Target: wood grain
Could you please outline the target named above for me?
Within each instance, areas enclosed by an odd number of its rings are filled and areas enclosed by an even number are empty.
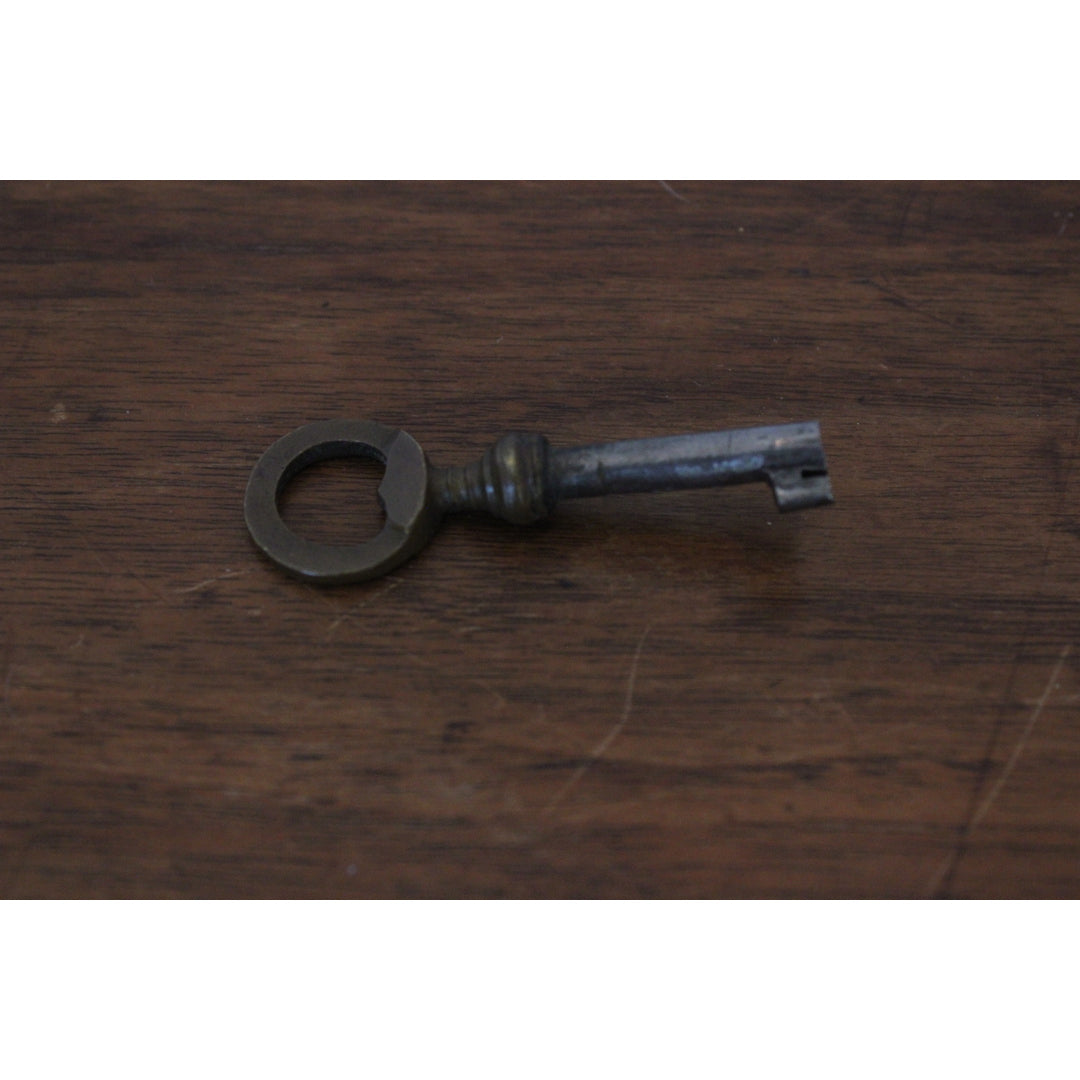
[[[11,897],[1074,897],[1080,894],[1080,580],[1077,457],[1080,452],[1080,185],[686,184],[637,184],[332,185],[12,184],[0,188],[0,374],[4,481],[0,488],[0,892]],[[778,518],[764,487],[567,503],[550,522],[527,530],[477,518],[451,520],[425,554],[378,582],[323,591],[286,578],[252,549],[240,511],[248,470],[270,441],[303,422],[326,417],[369,417],[410,431],[438,464],[471,458],[504,430],[539,430],[558,444],[820,418],[838,500],[833,508]],[[295,527],[331,539],[375,528],[372,469],[326,465],[297,481],[286,510]]]

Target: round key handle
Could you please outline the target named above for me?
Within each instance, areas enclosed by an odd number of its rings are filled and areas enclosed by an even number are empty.
[[[277,440],[261,457],[249,477],[244,503],[246,523],[256,545],[279,566],[302,579],[327,584],[364,580],[382,575],[417,553],[428,541],[438,525],[441,514],[429,496],[427,458],[417,442],[405,432],[372,421],[332,420],[308,424]],[[386,470],[377,493],[385,514],[385,524],[372,540],[346,545],[322,543],[301,538],[285,524],[277,503],[286,486],[299,472],[318,461],[360,456],[381,462]]]

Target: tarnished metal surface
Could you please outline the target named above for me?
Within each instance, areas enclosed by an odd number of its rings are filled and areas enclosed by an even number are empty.
[[[245,519],[254,542],[277,564],[298,577],[323,584],[335,584],[380,576],[415,554],[427,543],[439,523],[441,512],[429,495],[429,466],[422,449],[407,433],[370,421],[326,421],[306,425],[275,442],[260,459],[250,476],[245,496]],[[387,468],[378,493],[387,520],[374,539],[352,545],[334,545],[306,540],[289,529],[280,516],[277,500],[288,483],[298,472],[318,461],[353,456],[374,458]]]
[[[771,485],[779,510],[803,509],[833,502],[818,422],[808,422],[617,442],[567,449],[552,449],[544,436],[521,434],[503,435],[477,463],[434,469],[417,443],[406,433],[369,421],[325,421],[304,426],[272,444],[253,469],[245,496],[245,518],[254,541],[277,565],[306,580],[327,584],[362,580],[382,575],[416,553],[428,542],[445,513],[479,509],[521,525],[545,517],[559,500],[602,495],[718,486],[764,480]],[[317,544],[297,536],[282,521],[276,502],[287,484],[301,470],[321,459],[364,455],[382,462],[387,470],[377,493],[386,515],[385,526],[373,540],[353,545]]]

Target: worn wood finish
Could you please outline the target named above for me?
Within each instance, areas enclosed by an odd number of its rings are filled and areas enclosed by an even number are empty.
[[[1076,896],[1080,894],[1078,446],[1080,431],[1080,187],[1056,185],[638,185],[9,185],[0,190],[0,356],[4,481],[0,488],[0,892],[23,897],[728,897]],[[423,556],[376,583],[320,591],[286,578],[252,549],[240,509],[250,465],[272,440],[303,421],[366,416],[410,431],[439,464],[468,458],[505,430],[540,430],[558,444],[820,418],[838,499],[834,508],[778,518],[764,487],[567,503],[550,522],[527,530],[477,518],[452,520]],[[372,470],[356,465],[314,469],[291,490],[286,512],[299,529],[330,539],[375,526]]]

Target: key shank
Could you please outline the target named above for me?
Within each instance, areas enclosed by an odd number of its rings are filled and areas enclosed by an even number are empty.
[[[771,484],[780,510],[809,507],[833,501],[817,421],[706,433],[625,441],[553,451],[550,469],[560,498],[574,498],[607,494],[702,488],[765,480]]]
[[[763,480],[770,483],[780,511],[802,509],[833,502],[818,422],[807,422],[688,435],[633,440],[554,450],[543,436],[514,434],[499,439],[479,461],[467,466],[431,470],[431,495],[444,513],[465,509],[483,510],[515,523],[526,523],[545,517],[559,500],[611,494],[673,490],[722,486]]]

